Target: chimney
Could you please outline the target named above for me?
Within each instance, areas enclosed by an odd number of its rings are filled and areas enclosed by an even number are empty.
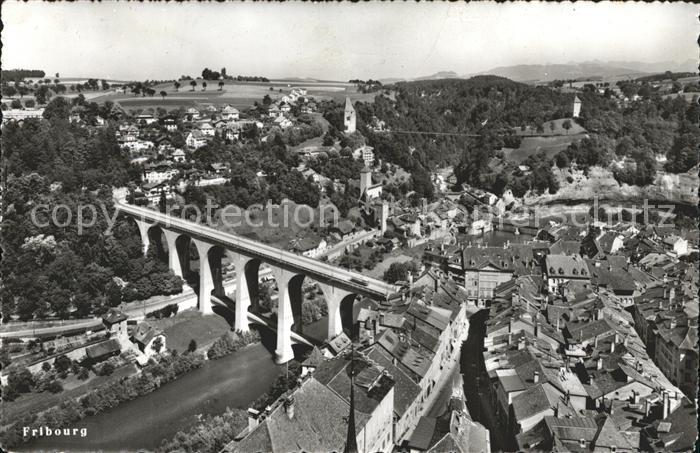
[[[626,347],[628,347],[628,336],[626,335],[623,340],[623,345]]]
[[[525,349],[526,345],[525,339],[523,338],[521,338],[518,343],[518,350],[522,350]]]
[[[579,446],[581,449],[585,449],[586,445],[586,443],[585,439],[581,438],[580,440],[579,438]]]
[[[603,366],[603,360],[600,356],[597,360],[596,365],[596,369],[598,370],[602,370]]]
[[[558,332],[560,328],[560,318],[557,318],[556,324],[556,328]]]
[[[670,408],[669,405],[669,396],[668,391],[664,390],[663,393],[663,415],[662,419],[666,419],[668,417]]]
[[[294,398],[290,396],[285,400],[284,404],[284,408],[288,418],[291,420],[294,416]]]
[[[248,408],[247,412],[248,414],[248,432],[250,432],[256,428],[258,426],[259,422],[259,418],[260,412],[257,410],[253,408]]]
[[[533,377],[533,381],[536,385],[539,381],[539,371],[535,371]]]
[[[610,352],[611,354],[614,353],[615,349],[616,343],[617,342],[613,341],[610,346]]]
[[[644,401],[644,407],[645,417],[648,417],[650,412],[651,406],[649,401],[647,397]]]
[[[639,394],[634,390],[632,390],[632,400],[633,404],[639,404]]]
[[[512,342],[512,333],[509,332],[508,335],[507,343],[509,346]]]
[[[677,326],[677,320],[674,318],[673,317],[670,321],[669,326],[670,329],[675,329]]]
[[[598,347],[598,336],[595,336],[594,339],[594,349],[597,349]]]

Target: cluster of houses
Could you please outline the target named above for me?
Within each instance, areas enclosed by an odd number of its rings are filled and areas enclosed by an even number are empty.
[[[470,317],[476,308],[466,303],[461,288],[443,275],[429,272],[407,284],[401,292],[381,304],[364,299],[356,322],[348,328],[356,347],[344,332],[320,348],[314,348],[302,365],[301,377],[296,387],[282,395],[276,402],[261,411],[249,409],[249,423],[223,451],[227,452],[284,451],[291,445],[302,451],[343,451],[349,437],[347,420],[350,412],[355,421],[354,432],[358,452],[387,452],[396,450],[435,452],[450,451],[491,452],[489,430],[473,420],[466,406],[459,369],[460,345],[466,338]],[[450,396],[446,400],[439,398],[441,394]]]
[[[541,230],[533,241],[518,244],[428,247],[424,255],[424,262],[445,272],[460,288],[469,302],[489,310],[484,342],[482,378],[489,403],[509,449],[545,451],[591,451],[692,450],[697,434],[695,405],[697,386],[698,265],[685,257],[697,248],[697,235],[680,234],[676,229],[650,225],[642,227],[622,223],[612,226],[594,224],[584,228],[555,223]]]

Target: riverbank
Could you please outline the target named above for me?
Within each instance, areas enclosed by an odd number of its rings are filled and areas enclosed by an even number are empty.
[[[217,360],[207,361],[199,368],[185,374],[179,378],[162,386],[151,393],[120,405],[108,411],[86,418],[75,423],[75,427],[88,429],[86,437],[40,438],[21,446],[17,451],[55,450],[80,451],[115,451],[115,446],[119,445],[119,450],[153,450],[165,439],[170,439],[179,431],[186,431],[202,415],[217,415],[223,413],[227,407],[246,409],[250,403],[266,392],[279,373],[280,366],[275,364],[268,350],[261,344],[255,344]]]

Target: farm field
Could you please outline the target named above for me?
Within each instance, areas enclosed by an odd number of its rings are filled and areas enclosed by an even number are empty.
[[[220,92],[217,81],[207,81],[208,85],[206,91],[202,90],[202,79],[196,79],[197,84],[194,91],[187,80],[182,80],[180,88],[176,91],[172,83],[159,84],[152,87],[157,93],[152,97],[136,96],[130,93],[116,93],[112,92],[90,99],[99,103],[107,101],[118,103],[126,110],[158,108],[174,109],[180,107],[188,107],[198,104],[231,105],[240,109],[245,109],[262,100],[265,95],[269,95],[273,100],[277,100],[296,87],[302,87],[307,89],[307,95],[318,100],[334,99],[341,102],[347,96],[353,101],[372,102],[376,93],[358,93],[354,85],[340,82],[292,81],[250,82],[226,81]],[[159,95],[160,91],[166,91],[165,100]]]
[[[574,135],[588,132],[584,128],[577,123],[575,119],[569,118],[562,118],[554,120],[550,122],[546,122],[542,124],[544,131],[543,133],[537,133],[537,131],[528,126],[524,130],[520,128],[515,129],[516,135],[523,136],[533,135],[542,136]],[[571,123],[571,129],[567,130],[562,127],[562,124],[568,119]],[[550,123],[554,123],[554,129],[551,128]]]

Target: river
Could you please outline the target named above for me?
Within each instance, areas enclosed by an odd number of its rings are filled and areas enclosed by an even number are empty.
[[[121,450],[155,449],[164,439],[170,439],[179,431],[187,430],[195,423],[197,414],[222,414],[227,407],[244,409],[268,389],[280,371],[281,367],[275,364],[269,350],[261,344],[255,344],[218,360],[208,361],[199,369],[192,371],[165,385],[152,393],[120,405],[113,410],[89,417],[75,424],[77,428],[87,427],[87,438],[41,438],[26,445],[17,451],[55,450],[76,451],[114,451],[117,446]]]

